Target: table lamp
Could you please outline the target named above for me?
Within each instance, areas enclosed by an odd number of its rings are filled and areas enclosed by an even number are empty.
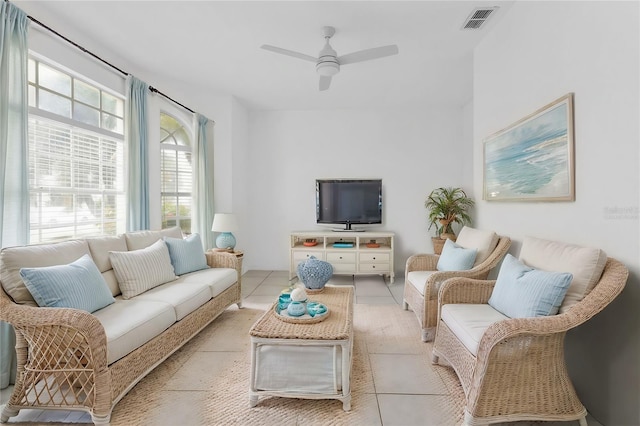
[[[215,232],[221,232],[216,239],[216,246],[221,249],[234,249],[236,244],[236,240],[231,231],[237,231],[237,223],[234,214],[230,213],[218,213],[215,214],[211,230]]]

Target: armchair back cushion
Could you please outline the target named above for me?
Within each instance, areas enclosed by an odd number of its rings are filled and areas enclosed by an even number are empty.
[[[477,266],[486,260],[494,250],[499,240],[499,236],[494,232],[475,229],[470,227],[464,226],[459,233],[455,243],[464,248],[477,249],[477,254],[473,266]]]
[[[547,272],[528,267],[511,255],[507,254],[502,264],[488,304],[503,314],[511,318],[523,318],[554,315],[556,314],[564,298],[572,279],[572,273]]]
[[[563,313],[582,299],[592,290],[600,279],[607,260],[607,254],[600,249],[569,244],[532,237],[525,237],[521,250],[519,259],[525,264],[534,268],[555,272],[568,272],[572,274],[573,278],[563,301],[558,312]]]

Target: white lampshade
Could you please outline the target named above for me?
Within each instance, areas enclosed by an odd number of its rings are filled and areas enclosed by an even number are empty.
[[[211,230],[215,232],[232,232],[238,230],[237,222],[234,214],[230,213],[216,213],[213,222]]]

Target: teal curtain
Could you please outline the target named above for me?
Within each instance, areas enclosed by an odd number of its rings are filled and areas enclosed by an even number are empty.
[[[28,148],[28,113],[27,80],[28,50],[27,43],[28,19],[26,14],[11,3],[2,2],[0,12],[0,242],[2,247],[27,244],[29,239]],[[0,388],[4,388],[15,381],[15,335],[13,329],[8,323],[0,321]]]
[[[212,141],[209,135],[208,129],[213,122],[209,121],[204,115],[197,114],[197,129],[194,153],[196,157],[194,163],[193,197],[194,205],[192,231],[200,234],[204,248],[207,249],[215,247],[215,241],[213,232],[211,230],[214,215],[213,200],[213,167],[211,155],[212,149]]]
[[[129,76],[127,80],[126,119],[126,128],[125,132],[128,146],[128,178],[127,195],[128,199],[127,226],[127,231],[145,230],[150,228],[149,197],[148,148],[148,136],[147,105],[148,85],[135,77]]]

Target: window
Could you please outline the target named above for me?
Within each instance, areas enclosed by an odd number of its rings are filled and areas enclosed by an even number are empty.
[[[101,235],[114,235],[124,231],[125,220],[124,177],[124,100],[81,79],[34,58],[29,58],[29,145],[30,243],[39,243],[74,238]]]
[[[192,173],[192,152],[191,139],[185,127],[175,118],[165,113],[161,113],[160,118],[161,175],[162,228],[179,226],[185,234],[191,234],[191,211]]]

